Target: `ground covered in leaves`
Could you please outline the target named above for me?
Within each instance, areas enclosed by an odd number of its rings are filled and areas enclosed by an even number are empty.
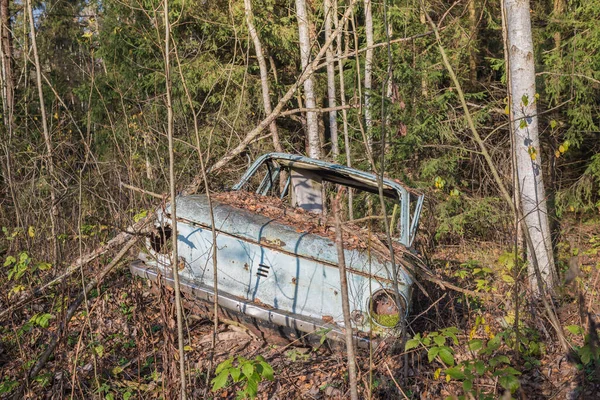
[[[566,273],[577,263],[574,281],[558,288],[554,304],[570,345],[569,352],[562,349],[541,305],[533,302],[523,285],[521,264],[500,245],[489,243],[465,243],[455,246],[441,246],[429,255],[431,269],[456,285],[479,292],[483,297],[470,296],[425,282],[422,290],[416,289],[405,338],[384,340],[376,348],[360,350],[358,361],[360,398],[387,399],[391,398],[432,399],[463,396],[470,398],[583,399],[600,398],[600,355],[597,332],[599,313],[600,225],[577,223],[562,231],[569,243],[559,246],[559,265]],[[14,312],[0,323],[0,397],[10,397],[18,385],[26,385],[25,398],[79,398],[128,399],[174,398],[178,385],[174,306],[172,292],[165,288],[150,287],[147,282],[132,277],[125,263],[92,292],[69,326],[67,333],[41,375],[29,383],[23,379],[56,330],[66,307],[81,291],[81,275]],[[327,342],[309,347],[301,340],[287,345],[266,343],[238,324],[225,322],[219,324],[213,349],[213,320],[186,312],[185,353],[191,398],[234,398],[239,395],[256,393],[259,399],[346,399],[349,392],[344,352]],[[3,308],[15,302],[21,292],[48,280],[57,272],[25,251],[15,251],[10,245],[5,253],[0,282],[0,303]],[[93,275],[107,260],[101,260],[82,271],[88,276]],[[220,382],[214,381],[216,368]]]

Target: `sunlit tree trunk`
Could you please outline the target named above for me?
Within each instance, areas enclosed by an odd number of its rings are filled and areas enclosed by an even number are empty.
[[[373,32],[373,24],[372,17],[371,0],[364,0],[365,26],[365,35],[367,48],[365,56],[364,88],[364,107],[365,121],[368,144],[370,148],[369,151],[372,151],[373,140],[372,125],[371,95],[372,87],[373,53],[374,55],[373,47],[374,43]]]
[[[260,72],[263,103],[264,110],[266,115],[269,115],[272,111],[268,78],[268,70],[260,39],[256,30],[254,23],[254,16],[253,14],[251,0],[244,0],[246,21],[248,26],[249,33],[253,42],[255,49]],[[274,147],[276,151],[281,152],[283,151],[280,141],[276,123],[274,120],[269,126],[270,134],[271,132]]]
[[[333,51],[333,46],[329,46],[326,53],[327,73],[328,106],[332,108],[336,106],[335,66]],[[339,156],[338,130],[337,121],[337,112],[334,110],[329,112],[329,126],[332,152],[335,159]],[[337,18],[336,13],[336,9],[332,7],[332,0],[324,0],[325,24],[325,34],[326,40],[331,37],[332,31],[332,22],[333,18]]]
[[[531,258],[533,253],[537,259],[541,279],[547,288],[552,288],[556,282],[556,275],[552,249],[543,179],[540,144],[538,134],[538,122],[536,106],[536,95],[534,57],[529,0],[504,0],[507,27],[509,75],[510,92],[512,97],[510,101],[515,139],[514,148],[516,155],[517,177],[520,189],[520,201],[527,231],[531,239],[528,248],[530,261],[529,274],[534,292],[538,290],[535,265]]]
[[[340,101],[342,106],[346,106],[345,84],[342,58],[343,52],[343,37],[341,31],[338,32],[337,41],[336,53],[338,60],[338,69],[340,93]],[[344,138],[344,143],[346,159],[346,165],[351,168],[352,165],[350,140],[348,128],[348,118],[346,109],[342,109],[343,132]],[[354,216],[353,207],[353,190],[349,187],[348,194],[348,219],[352,220]],[[333,8],[336,12],[334,22],[336,30],[339,28],[339,21],[337,17],[337,1],[334,0],[334,4]],[[347,22],[346,20],[344,29],[346,41],[345,41],[347,46],[350,41],[347,26]]]
[[[307,68],[311,60],[311,48],[309,30],[309,23],[307,9],[305,0],[296,0],[296,10],[298,23],[299,37],[299,43],[301,58],[301,67],[303,71]],[[309,157],[316,158],[321,158],[321,148],[319,139],[318,112],[307,111],[306,116],[306,131]],[[314,79],[312,75],[303,83],[305,102],[305,108],[309,109],[316,109],[316,104],[314,86]]]

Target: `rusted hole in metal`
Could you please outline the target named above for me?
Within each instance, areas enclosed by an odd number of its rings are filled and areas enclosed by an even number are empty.
[[[151,247],[155,252],[163,254],[169,254],[169,249],[168,249],[172,235],[172,231],[171,227],[167,225],[167,226],[158,227],[155,231],[153,231],[150,237],[150,243]]]
[[[353,312],[352,310],[351,316],[352,320],[358,324],[362,324],[364,321],[364,317],[363,313],[359,310],[354,310]]]
[[[394,293],[388,290],[378,290],[372,297],[369,302],[369,313],[374,323],[386,328],[394,328],[400,321],[400,316],[404,314],[405,305],[405,301],[403,297],[400,297],[400,305],[403,310],[399,310],[395,298]]]

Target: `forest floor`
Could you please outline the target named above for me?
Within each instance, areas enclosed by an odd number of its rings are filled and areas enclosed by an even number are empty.
[[[558,290],[555,305],[572,349],[568,354],[563,351],[541,305],[526,302],[529,297],[523,289],[515,288],[510,275],[510,259],[502,246],[492,243],[464,243],[459,246],[439,247],[429,258],[433,269],[447,280],[490,296],[479,299],[424,283],[428,296],[417,288],[407,328],[409,342],[388,339],[370,351],[362,350],[358,357],[360,397],[378,399],[402,398],[417,399],[434,399],[465,395],[469,398],[511,398],[503,387],[512,387],[514,399],[600,399],[600,357],[595,329],[599,315],[600,225],[578,223],[563,229],[563,235],[576,238],[577,248],[572,245],[559,246],[559,265],[566,269],[575,255],[580,266],[579,278]],[[151,290],[147,282],[131,276],[125,264],[89,296],[87,305],[71,320],[66,337],[41,375],[27,385],[26,398],[170,398],[177,382],[174,310],[171,292],[166,289]],[[348,399],[348,385],[344,351],[330,349],[328,341],[316,347],[295,343],[280,346],[265,342],[237,324],[220,323],[216,347],[212,350],[213,323],[210,319],[187,314],[185,350],[192,398],[233,398],[245,385],[229,381],[220,391],[212,392],[206,381],[207,370],[232,357],[254,360],[261,356],[274,370],[274,380],[264,380],[258,384],[258,399]],[[0,326],[0,398],[8,396],[40,353],[56,328],[56,311],[64,297],[49,294],[17,312]],[[9,295],[14,283],[3,278],[0,284],[1,302],[10,305]],[[60,288],[72,298],[79,292],[76,280]],[[515,336],[514,300],[520,301],[519,333]],[[50,315],[45,322],[39,316]],[[449,357],[441,349],[448,349]]]

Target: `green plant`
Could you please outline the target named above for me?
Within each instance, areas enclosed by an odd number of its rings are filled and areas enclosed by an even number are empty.
[[[8,274],[8,280],[18,281],[27,271],[31,260],[27,252],[22,252],[18,254],[18,259],[13,256],[7,256],[3,266],[8,267],[12,267]]]
[[[292,362],[296,362],[299,359],[303,361],[308,361],[310,357],[310,353],[309,355],[308,352],[302,352],[297,349],[293,349],[287,350],[285,354]]]
[[[495,394],[486,392],[476,387],[476,380],[487,376],[498,378],[498,383],[505,389],[514,392],[520,385],[518,378],[521,372],[510,366],[510,359],[505,355],[498,352],[503,343],[506,334],[502,332],[494,336],[486,343],[481,339],[470,339],[466,345],[468,351],[474,358],[456,363],[455,350],[445,344],[449,338],[455,346],[459,344],[456,335],[459,331],[456,327],[449,327],[436,332],[432,332],[423,337],[419,334],[406,342],[405,350],[410,350],[421,346],[427,349],[428,360],[430,363],[436,360],[441,361],[446,368],[438,368],[434,376],[437,380],[443,371],[447,381],[456,380],[461,381],[465,395],[458,396],[459,400],[470,398],[486,399],[495,399]]]
[[[29,323],[33,326],[37,325],[38,326],[42,328],[46,328],[49,326],[49,322],[51,319],[55,318],[52,314],[44,313],[39,313],[37,314],[36,314],[30,318]]]
[[[492,283],[494,274],[491,268],[480,265],[479,261],[471,260],[461,264],[461,269],[457,271],[454,275],[462,279],[469,279],[476,283],[476,291],[490,292],[496,289],[492,285]]]
[[[257,395],[258,389],[258,384],[264,379],[269,380],[273,380],[273,369],[265,360],[262,356],[258,356],[252,361],[238,355],[237,362],[234,362],[234,358],[232,357],[220,363],[215,370],[216,376],[211,382],[213,384],[212,391],[217,391],[227,386],[230,375],[234,384],[239,383],[242,388],[237,391],[237,399],[248,398],[254,399]]]
[[[445,375],[451,379],[462,381],[466,396],[459,396],[460,400],[470,397],[468,394],[474,395],[476,398],[489,399],[495,398],[494,394],[479,391],[473,388],[476,378],[483,377],[487,375],[498,378],[498,382],[503,388],[512,392],[519,388],[520,384],[517,377],[521,372],[510,366],[510,359],[505,355],[497,352],[501,347],[505,334],[501,332],[485,343],[480,339],[471,339],[467,344],[469,351],[478,358],[471,360],[467,360],[460,363],[455,367],[449,368],[445,370]]]
[[[587,369],[594,370],[595,366],[600,362],[600,348],[591,343],[592,339],[590,332],[586,334],[583,328],[577,325],[569,325],[564,328],[573,335],[584,336],[584,341],[582,346],[574,346],[573,348],[577,355],[580,362],[578,365],[578,369]]]
[[[0,394],[4,394],[9,393],[16,387],[18,386],[18,382],[16,381],[11,380],[7,375],[1,383],[0,381]]]
[[[428,361],[431,363],[437,356],[444,364],[452,366],[455,362],[454,351],[451,347],[446,346],[447,339],[451,339],[456,346],[458,342],[456,335],[459,331],[456,327],[443,328],[438,332],[432,332],[423,338],[418,332],[413,339],[406,341],[405,350],[410,350],[419,346],[422,345],[428,350]]]

